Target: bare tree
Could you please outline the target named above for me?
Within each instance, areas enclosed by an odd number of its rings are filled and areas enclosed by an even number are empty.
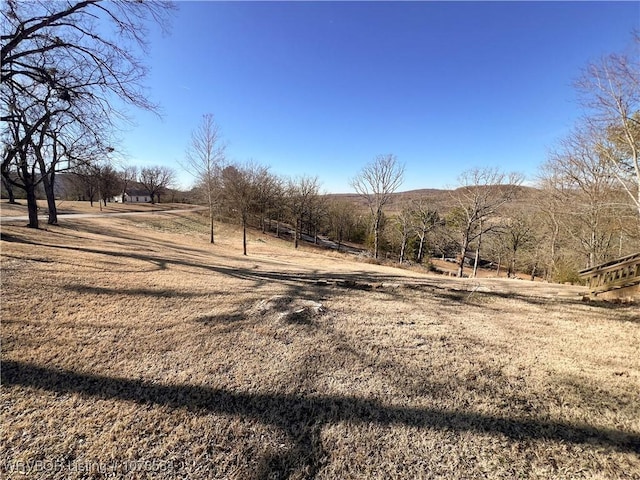
[[[226,146],[222,140],[219,126],[216,122],[213,114],[205,114],[196,130],[192,132],[190,145],[187,149],[184,168],[197,179],[198,183],[202,188],[206,197],[209,210],[210,236],[210,243],[214,244],[214,225],[215,211],[220,202],[221,184],[221,176],[225,163],[225,152]]]
[[[259,191],[258,196],[259,207],[263,219],[262,223],[263,231],[265,228],[264,216],[268,217],[268,227],[271,232],[272,228],[272,220],[275,220],[275,232],[277,237],[280,237],[281,223],[289,218],[288,199],[289,190],[286,179],[278,176],[269,174],[273,180],[269,188],[268,203],[263,202],[265,198]]]
[[[418,239],[418,251],[416,254],[416,261],[419,265],[423,262],[426,244],[427,234],[435,228],[439,221],[439,216],[437,211],[424,199],[413,200],[411,207],[413,223]]]
[[[328,215],[331,234],[336,241],[338,251],[340,251],[343,241],[349,238],[351,231],[356,223],[353,204],[349,202],[337,200],[330,203]]]
[[[72,151],[81,152],[75,145],[81,141],[104,153],[112,144],[111,133],[126,116],[118,103],[154,110],[143,91],[142,82],[146,74],[146,67],[134,54],[146,48],[146,23],[150,20],[163,24],[171,4],[167,2],[151,1],[142,2],[89,0],[72,2],[51,2],[47,1],[19,2],[10,0],[2,3],[1,96],[3,107],[2,112],[4,148],[1,169],[3,177],[8,181],[15,181],[17,172],[20,180],[12,185],[26,190],[31,227],[38,227],[34,190],[36,183],[42,182],[52,211],[54,178],[61,161],[73,162]],[[84,152],[81,156],[82,163],[102,159],[101,154],[93,157]],[[101,19],[112,24],[115,31],[111,37]],[[50,217],[50,223],[57,219]]]
[[[385,155],[379,155],[371,162],[365,166],[355,178],[351,180],[351,185],[360,196],[365,199],[372,215],[373,222],[374,244],[374,258],[378,259],[379,251],[379,237],[382,218],[384,208],[390,200],[394,192],[399,188],[403,181],[404,173],[404,165],[399,164],[395,155],[389,154]]]
[[[118,173],[109,163],[96,167],[99,184],[99,196],[101,201],[101,205],[107,206],[108,201],[119,193],[120,189],[120,179]]]
[[[122,203],[126,203],[126,197],[127,191],[132,184],[137,181],[138,177],[138,166],[126,166],[120,170],[119,175],[121,191]]]
[[[287,187],[287,201],[292,221],[294,224],[294,232],[293,239],[295,248],[298,248],[303,225],[304,218],[309,215],[312,205],[319,193],[320,184],[317,177],[304,176],[296,179],[289,179]]]
[[[271,219],[273,215],[278,216],[278,212],[282,209],[282,189],[283,191],[282,179],[270,172],[268,167],[261,167],[257,169],[255,183],[256,207],[260,216],[260,222],[262,233],[266,233],[267,223],[271,229]]]
[[[75,176],[79,179],[83,189],[84,194],[89,198],[90,204],[93,208],[93,203],[97,200],[101,212],[103,204],[105,207],[109,199],[120,193],[120,178],[118,173],[113,167],[109,161],[99,161],[84,164],[74,169]]]
[[[402,209],[394,219],[394,225],[397,237],[400,241],[398,263],[401,264],[405,263],[406,255],[407,245],[411,236],[414,233],[413,212],[408,205],[404,205]]]
[[[583,106],[587,108],[588,119],[594,132],[598,134],[598,143],[599,153],[611,163],[613,173],[622,187],[632,199],[640,215],[640,35],[637,31],[633,36],[633,40],[629,53],[623,54],[613,54],[587,66],[577,84]]]
[[[169,167],[163,166],[153,166],[141,168],[139,180],[144,189],[149,193],[152,203],[160,202],[160,196],[175,182],[175,171]]]
[[[458,177],[460,187],[452,192],[452,197],[456,205],[453,213],[450,217],[450,224],[459,235],[460,241],[460,256],[458,262],[458,278],[463,276],[464,263],[471,243],[475,241],[481,242],[482,235],[497,228],[498,223],[494,221],[499,212],[500,208],[515,197],[523,180],[521,175],[514,173],[506,174],[496,169],[490,168],[466,170]],[[479,256],[480,244],[476,249],[476,256]]]
[[[73,182],[76,188],[76,192],[79,200],[82,199],[88,199],[92,208],[93,204],[98,197],[99,186],[98,182],[98,178],[95,174],[95,164],[83,164],[76,167],[72,172],[73,178]]]
[[[249,216],[258,209],[258,187],[259,179],[263,177],[268,168],[252,163],[248,163],[244,165],[230,165],[224,168],[222,172],[222,187],[224,203],[227,211],[231,215],[239,218],[241,222],[243,235],[243,255],[247,256],[247,229]]]
[[[557,172],[542,167],[537,181],[538,191],[533,200],[539,214],[538,216],[537,229],[544,243],[546,252],[544,265],[545,271],[545,279],[549,281],[556,277],[558,273],[558,266],[561,254],[562,215],[565,210],[566,200],[565,188]]]
[[[328,205],[326,194],[320,194],[320,193],[312,197],[309,205],[307,222],[308,234],[313,236],[314,240],[314,244],[318,245],[319,237],[319,233],[322,226],[326,224],[329,206]]]
[[[505,221],[500,235],[506,249],[510,254],[507,277],[515,275],[517,264],[518,253],[530,246],[534,239],[534,226],[531,219],[531,215],[521,211],[514,211],[509,214]]]
[[[9,201],[10,204],[17,204],[17,201],[16,201],[12,183],[10,183],[3,175],[1,179],[2,183],[2,186],[6,191]]]
[[[577,128],[562,140],[557,151],[551,154],[549,159],[541,168],[544,187],[547,195],[546,204],[553,198],[558,198],[560,209],[554,212],[554,217],[562,231],[575,240],[574,250],[580,251],[585,260],[583,266],[590,267],[608,259],[612,248],[612,240],[616,227],[614,219],[627,205],[617,204],[615,188],[617,183],[612,173],[612,164],[602,155],[598,145],[599,139],[594,137],[592,128]]]

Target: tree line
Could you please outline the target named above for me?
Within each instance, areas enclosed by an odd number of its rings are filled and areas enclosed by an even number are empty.
[[[576,281],[577,271],[636,250],[640,244],[640,217],[631,198],[607,169],[607,162],[600,158],[595,165],[579,163],[586,157],[577,150],[562,150],[541,167],[536,186],[523,187],[524,176],[515,172],[503,172],[495,168],[476,168],[460,173],[457,188],[438,195],[398,193],[404,177],[404,167],[394,154],[377,155],[350,181],[359,200],[323,193],[318,177],[289,178],[272,173],[268,167],[255,162],[235,163],[227,161],[219,127],[212,114],[206,114],[192,136],[183,167],[194,175],[199,199],[208,206],[211,244],[215,242],[214,223],[220,220],[236,222],[243,228],[243,254],[247,254],[246,227],[290,237],[296,249],[303,235],[308,242],[317,243],[320,236],[329,240],[338,251],[347,243],[366,245],[373,259],[429,266],[429,258],[438,257],[455,262],[458,276],[475,275],[480,266],[488,266],[511,277],[521,273],[556,281]]]
[[[576,271],[639,248],[640,216],[640,67],[640,38],[634,33],[630,51],[609,55],[587,66],[576,83],[585,115],[542,164],[533,190],[525,188],[520,174],[482,167],[461,173],[457,187],[438,203],[426,195],[399,203],[397,194],[405,174],[404,167],[392,153],[377,156],[350,181],[362,207],[323,195],[318,177],[289,178],[273,174],[268,167],[255,162],[228,162],[219,128],[212,114],[205,115],[189,143],[182,166],[195,176],[196,190],[209,209],[210,243],[215,241],[214,223],[219,219],[235,220],[243,227],[243,251],[246,255],[246,229],[251,226],[291,237],[296,247],[303,237],[317,242],[320,234],[330,237],[340,248],[344,242],[365,243],[374,259],[393,258],[402,263],[425,264],[431,255],[455,260],[459,277],[488,263],[512,275],[518,271],[557,280],[572,280]],[[127,120],[127,107],[156,111],[158,106],[148,99],[143,88],[147,70],[143,61],[148,29],[154,24],[164,28],[175,6],[170,2],[149,0],[144,2],[87,0],[74,2],[23,1],[7,0],[0,9],[3,20],[1,27],[2,183],[10,196],[17,189],[27,200],[30,227],[38,227],[36,195],[41,188],[48,203],[49,223],[57,223],[56,186],[62,173],[72,172],[79,192],[91,201],[103,202],[135,185],[144,189],[155,203],[169,191],[176,174],[170,167],[115,168],[113,159],[117,156],[117,132]]]
[[[144,83],[148,68],[141,59],[147,51],[148,28],[154,23],[164,28],[174,6],[171,2],[152,0],[142,2],[87,0],[72,2],[52,2],[44,0],[29,2],[6,0],[1,7],[1,73],[0,96],[2,103],[2,181],[8,191],[21,190],[26,196],[30,227],[38,228],[36,194],[39,187],[44,190],[49,214],[49,223],[56,223],[55,183],[60,172],[72,171],[104,178],[96,188],[105,188],[107,164],[116,150],[117,132],[127,121],[127,106],[155,112],[158,108],[145,94]]]

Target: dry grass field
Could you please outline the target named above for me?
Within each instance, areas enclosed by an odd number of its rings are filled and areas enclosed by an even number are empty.
[[[294,248],[272,237],[252,235],[247,258],[241,256],[240,232],[221,226],[215,246],[207,243],[206,227],[195,213],[151,216],[70,220],[41,232],[3,224],[1,247],[2,289],[2,395],[0,403],[3,478],[119,478],[260,479],[482,478],[593,479],[640,478],[640,313],[637,306],[581,302],[579,287],[496,279],[463,280],[362,263],[343,255]]]
[[[96,200],[92,207],[89,201],[78,201],[58,200],[56,204],[59,215],[76,214],[97,214],[163,211],[177,209],[192,208],[192,205],[165,203],[160,204],[142,203],[116,203],[110,202],[105,206],[101,206]],[[27,216],[28,213],[26,200],[18,200],[17,204],[10,204],[4,201],[0,204],[0,212],[3,217]],[[39,216],[47,214],[47,203],[43,200],[37,200]],[[45,217],[43,223],[47,223]]]

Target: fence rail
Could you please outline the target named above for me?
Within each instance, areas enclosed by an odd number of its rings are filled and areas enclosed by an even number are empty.
[[[640,284],[640,252],[580,271],[578,276],[586,281],[589,289],[592,294],[596,294]]]

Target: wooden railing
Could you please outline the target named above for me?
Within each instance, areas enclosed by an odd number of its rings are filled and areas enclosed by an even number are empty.
[[[611,290],[629,287],[640,284],[640,252],[583,270],[579,272],[580,278],[586,281],[589,289],[592,294],[596,294],[606,292]]]

